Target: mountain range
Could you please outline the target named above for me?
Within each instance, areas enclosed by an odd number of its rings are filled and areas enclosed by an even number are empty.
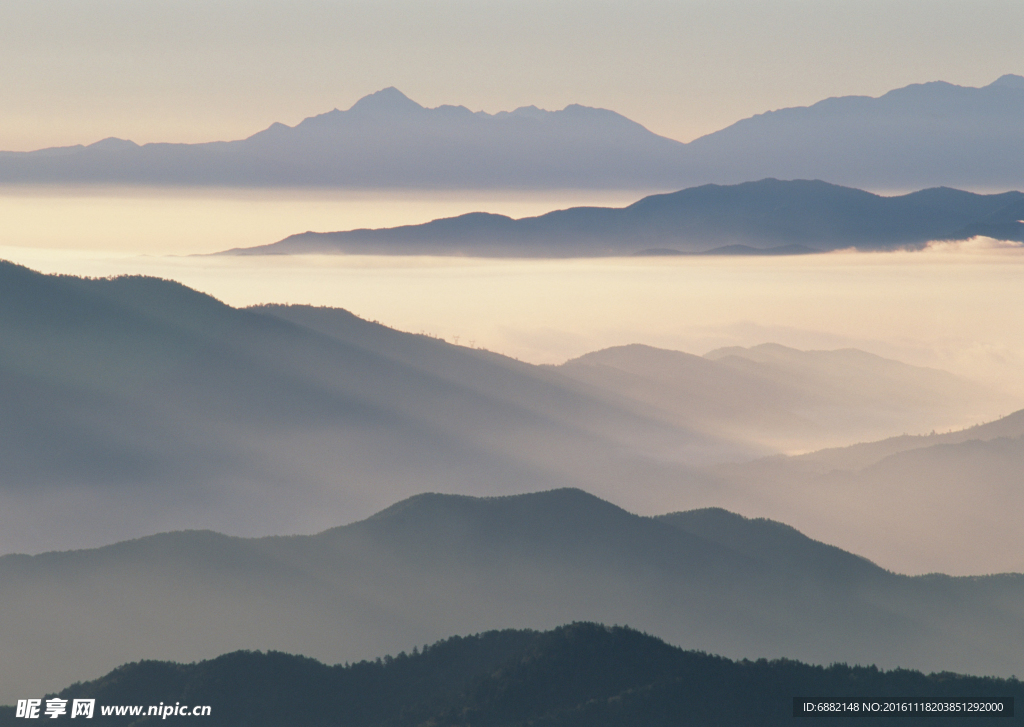
[[[981,195],[948,188],[927,189],[901,196],[887,197],[818,181],[765,179],[729,186],[707,185],[644,198],[624,208],[578,207],[520,219],[479,212],[394,228],[299,233],[272,244],[230,250],[220,254],[248,255],[349,253],[354,254],[455,255],[513,257],[547,257],[665,255],[686,253],[725,254],[798,254],[848,248],[883,250],[921,247],[932,240],[964,240],[979,235],[1024,243],[1024,192]]]
[[[156,658],[187,662],[239,649],[268,649],[299,653],[332,663],[403,651],[451,635],[500,628],[549,628],[576,620],[629,625],[678,645],[734,657],[789,657],[821,664],[843,662],[1003,676],[1021,672],[1024,649],[1024,575],[903,577],[771,520],[747,519],[717,508],[640,518],[580,490],[564,489],[496,498],[425,494],[402,501],[363,521],[310,536],[234,538],[207,531],[170,532],[95,549],[0,557],[0,685],[0,702],[55,689],[76,679],[95,678],[124,662]]]
[[[773,345],[718,350],[702,357],[634,345],[594,352],[558,367],[538,366],[364,321],[343,310],[302,306],[232,307],[176,283],[143,277],[92,279],[42,274],[0,262],[0,528],[4,549],[46,553],[0,556],[0,703],[51,690],[140,658],[191,661],[242,649],[279,649],[333,662],[399,652],[443,637],[498,628],[550,628],[576,620],[629,624],[672,642],[737,658],[768,656],[1007,675],[1021,672],[1024,586],[1021,575],[975,575],[1005,569],[1019,572],[1022,412],[958,432],[887,440],[797,456],[761,457],[833,435],[843,443],[876,431],[982,416],[1008,400],[956,377],[854,351],[806,352]],[[937,560],[970,577],[898,575],[852,552],[916,574]],[[817,542],[780,522],[797,524]]]
[[[766,364],[763,349],[705,358],[641,347],[609,350],[556,368],[530,365],[497,354],[391,329],[337,309],[269,305],[241,311],[176,283],[150,278],[87,279],[43,274],[2,262],[0,278],[0,454],[0,552],[93,546],[164,530],[207,528],[239,535],[311,532],[366,516],[400,499],[425,491],[486,495],[512,494],[550,487],[580,487],[644,513],[717,502],[717,485],[700,468],[782,452],[802,451],[984,421],[1006,411],[1007,398],[957,377],[855,352],[815,353],[775,348],[776,360]]]
[[[448,639],[397,656],[330,667],[311,659],[282,653],[236,652],[193,664],[147,661],[128,664],[92,682],[78,683],[59,692],[60,699],[95,699],[94,716],[101,724],[152,724],[159,717],[139,718],[128,711],[138,705],[145,716],[149,706],[186,709],[210,707],[202,721],[209,725],[258,727],[282,725],[366,727],[457,727],[467,725],[517,727],[542,724],[554,727],[665,727],[681,725],[791,725],[796,705],[825,699],[861,710],[874,703],[921,701],[944,704],[1009,699],[1019,704],[1024,692],[1019,681],[838,665],[816,667],[789,660],[735,661],[674,647],[632,629],[576,622],[547,632],[504,630]],[[932,716],[928,723],[940,726],[990,723],[991,716],[957,715],[945,718]],[[21,725],[13,707],[0,709],[0,725]],[[862,725],[890,724],[891,717],[875,715],[857,720]],[[806,726],[835,723],[830,716],[801,718]],[[102,716],[120,706],[128,706],[123,716]],[[189,721],[164,714],[160,721]],[[1000,716],[1010,715],[1007,703]]]
[[[325,333],[258,310],[237,310],[176,283],[141,277],[96,280],[43,275],[7,263],[0,265],[0,452],[6,468],[0,486],[0,550],[34,550],[95,544],[176,527],[206,527],[246,534],[311,531],[366,515],[399,498],[427,490],[497,494],[588,481],[598,488],[628,473],[651,487],[676,468],[649,455],[673,441],[696,462],[751,455],[759,448],[673,427],[581,388],[552,372],[491,353],[391,330],[340,311],[318,313],[335,327]]]
[[[569,188],[672,189],[709,183],[732,184],[762,178],[815,179],[876,190],[904,190],[941,185],[985,190],[1018,188],[1024,183],[1024,76],[1006,75],[982,88],[962,87],[939,81],[911,85],[875,98],[856,96],[826,99],[811,106],[768,111],[686,144],[659,136],[613,111],[571,105],[557,112],[528,107],[490,115],[460,106],[422,107],[392,87],[363,98],[346,111],[335,110],[308,118],[292,128],[278,123],[245,139],[194,144],[155,143],[142,145],[112,137],[90,145],[0,153],[0,184],[109,184],[395,188]]]

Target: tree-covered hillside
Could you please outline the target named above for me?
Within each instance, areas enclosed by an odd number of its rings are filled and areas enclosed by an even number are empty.
[[[204,725],[390,727],[609,727],[704,725],[838,724],[832,718],[793,718],[793,698],[850,702],[923,701],[947,703],[1024,696],[1020,681],[837,665],[825,668],[788,660],[733,661],[699,652],[686,651],[629,628],[579,623],[545,632],[505,630],[448,639],[409,654],[349,665],[327,666],[309,658],[278,653],[238,652],[190,665],[151,661],[126,664],[97,681],[76,684],[60,692],[60,699],[96,698],[95,719],[102,723],[143,725],[163,721],[189,721]],[[102,706],[162,704],[210,705],[211,715],[204,718],[102,717]],[[927,719],[928,725],[967,725],[979,720],[960,717]],[[7,707],[0,716],[0,725],[26,724]],[[885,718],[857,719],[858,726],[887,722]]]

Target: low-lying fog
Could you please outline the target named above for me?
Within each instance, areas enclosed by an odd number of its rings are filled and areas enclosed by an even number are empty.
[[[0,256],[41,271],[100,276],[140,273],[176,280],[236,306],[273,302],[341,307],[403,331],[425,332],[459,344],[485,348],[535,363],[557,363],[608,346],[638,343],[701,354],[719,347],[774,342],[806,350],[853,347],[913,364],[936,367],[986,383],[1016,397],[1024,396],[1024,285],[1024,247],[981,239],[961,244],[935,244],[924,252],[844,253],[784,257],[667,257],[619,259],[521,260],[368,256],[168,257],[0,246]]]
[[[1024,406],[1024,246],[982,239],[957,244],[937,243],[920,252],[863,253],[849,252],[783,257],[695,256],[552,260],[361,256],[210,257],[193,254],[270,242],[298,230],[395,225],[479,208],[523,216],[570,204],[626,204],[630,199],[547,198],[536,194],[496,201],[470,195],[432,199],[339,195],[282,197],[260,191],[217,198],[142,192],[127,202],[75,192],[60,200],[23,190],[0,194],[0,211],[7,215],[0,257],[43,272],[99,277],[137,273],[175,280],[237,307],[263,303],[289,303],[339,307],[400,330],[426,333],[459,345],[492,350],[533,363],[559,364],[589,352],[634,343],[702,355],[723,347],[775,343],[801,350],[855,348],[910,364],[935,367],[981,382],[1005,396],[1005,409],[953,423],[954,429],[1010,413]],[[899,571],[973,573],[1020,569],[1014,510],[1019,469],[1019,430],[1010,428],[985,446],[935,440],[941,447],[925,454],[905,453],[892,460],[864,459],[845,480],[830,476],[831,465],[808,469],[799,460],[775,472],[760,465],[717,472],[706,488],[652,488],[640,499],[619,500],[611,483],[603,491],[585,471],[570,481],[645,515],[708,505],[724,506],[750,516],[770,516]],[[240,534],[311,531],[361,517],[421,489],[443,490],[450,466],[441,462],[436,483],[422,476],[398,484],[410,491],[375,492],[380,499],[328,507],[313,497],[306,505],[317,508],[324,522],[271,523],[257,507],[246,522],[263,524],[258,531],[214,519],[206,522],[168,507],[167,522],[137,522],[138,533],[105,533],[103,541],[165,529],[205,526]],[[862,506],[897,495],[919,502],[922,491],[932,493],[928,514],[911,537],[876,512],[870,522],[841,514],[826,518],[831,501],[865,491],[880,490]],[[28,538],[45,532],[20,516],[21,525],[9,522],[4,550],[47,549],[55,546]],[[534,490],[566,483],[550,478],[523,479],[516,491]],[[778,451],[803,451],[825,445],[808,441],[778,443]],[[632,391],[642,403],[663,403],[658,392]],[[593,383],[594,371],[576,371],[581,381]],[[763,482],[778,481],[767,498]],[[474,475],[465,482],[491,481]],[[1008,519],[993,529],[997,515]],[[840,428],[824,425],[834,437]]]

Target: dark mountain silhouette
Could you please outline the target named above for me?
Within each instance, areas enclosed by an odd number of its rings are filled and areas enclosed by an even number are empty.
[[[1020,681],[839,665],[823,668],[788,660],[733,661],[699,652],[685,651],[632,629],[576,622],[547,632],[504,630],[447,639],[413,652],[342,666],[327,666],[312,659],[275,652],[237,652],[193,664],[147,661],[124,665],[96,681],[76,684],[58,693],[62,699],[96,699],[96,717],[101,724],[154,724],[158,718],[101,717],[101,706],[144,705],[208,705],[212,711],[201,721],[210,725],[257,727],[290,724],[359,727],[452,727],[463,725],[518,727],[541,724],[556,727],[665,727],[681,725],[791,725],[795,698],[852,703],[899,701],[955,702],[1002,699],[1020,700],[1024,695]],[[957,717],[929,719],[934,725],[990,723],[992,718]],[[0,708],[0,725],[17,725],[13,708]],[[858,718],[859,725],[889,724],[891,717]],[[817,725],[835,722],[828,718],[804,718],[800,724]],[[172,717],[166,719],[172,724],[189,718]]]
[[[1004,189],[1024,186],[1024,77],[1007,75],[980,89],[940,82],[916,84],[873,98],[856,96],[827,99],[811,106],[768,111],[686,144],[660,137],[615,112],[573,105],[552,113],[531,106],[494,114],[475,113],[462,106],[422,107],[392,87],[367,96],[346,111],[332,110],[290,127],[277,123],[247,139],[196,144],[137,144],[112,137],[93,144],[25,152],[0,152],[0,183],[71,183],[396,188],[601,188],[670,189],[706,183],[733,184],[759,178],[816,179],[879,190],[909,189],[941,185],[985,189]]]
[[[76,679],[97,678],[122,662],[158,658],[187,662],[239,649],[271,649],[300,653],[329,662],[349,661],[406,650],[454,634],[510,627],[549,628],[575,620],[628,624],[678,645],[740,658],[744,656],[789,657],[825,664],[837,661],[997,675],[1019,674],[1024,652],[1024,575],[963,578],[901,576],[774,522],[747,519],[716,509],[642,518],[579,490],[566,489],[493,499],[427,493],[402,501],[363,521],[310,536],[240,539],[203,531],[165,533],[98,549],[0,557],[0,636],[2,701],[55,689]]]
[[[960,239],[981,236],[1004,240],[1024,242],[1024,202],[1019,200],[1000,209],[979,221],[968,225],[951,238]]]
[[[1010,240],[1021,240],[1019,216],[1024,208],[1024,192],[982,195],[946,188],[927,189],[902,196],[888,197],[818,181],[766,179],[729,186],[708,185],[646,197],[624,208],[570,208],[519,220],[480,212],[405,227],[339,232],[305,232],[268,245],[231,250],[226,254],[289,254],[308,253],[469,255],[523,257],[559,257],[690,253],[731,254],[799,254],[853,247],[870,251],[922,246],[933,239],[967,239],[979,233]]]

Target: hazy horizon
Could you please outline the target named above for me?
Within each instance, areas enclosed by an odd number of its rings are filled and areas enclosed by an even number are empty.
[[[392,1],[378,4],[301,2],[287,7],[266,1],[242,6],[235,0],[185,4],[158,2],[141,6],[121,0],[73,5],[47,1],[5,3],[0,10],[0,59],[7,70],[0,85],[6,103],[0,114],[0,150],[25,150],[93,142],[112,136],[143,142],[193,142],[242,138],[277,122],[290,124],[334,108],[346,108],[365,95],[393,85],[428,107],[455,103],[491,113],[529,105],[558,110],[571,103],[612,109],[669,138],[685,142],[766,110],[809,104],[834,95],[879,95],[900,86],[937,80],[980,87],[1007,73],[1021,73],[1018,30],[1024,23],[1024,7],[1010,0],[879,3],[842,0],[813,4],[791,2],[766,5],[748,0],[730,3],[662,2],[583,4],[570,0],[485,4]]]
[[[297,232],[393,227],[481,211],[521,218],[575,206],[625,207],[646,195],[669,190],[541,190],[461,190],[232,188],[84,185],[0,185],[0,213],[5,221],[2,247],[79,251],[85,255],[105,253],[167,255],[195,255],[215,253],[226,249],[272,243]]]

